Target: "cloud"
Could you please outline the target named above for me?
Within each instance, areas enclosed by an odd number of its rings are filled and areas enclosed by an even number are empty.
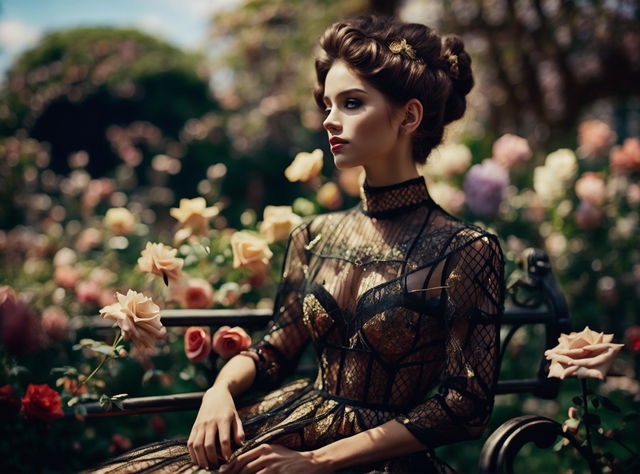
[[[29,25],[20,20],[14,19],[0,21],[0,48],[6,52],[13,55],[35,45],[40,38],[42,33],[39,29]]]
[[[165,3],[188,12],[195,17],[204,19],[217,12],[233,8],[239,4],[241,0],[164,0]]]

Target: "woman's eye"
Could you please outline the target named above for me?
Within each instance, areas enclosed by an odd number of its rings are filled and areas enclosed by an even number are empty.
[[[345,101],[345,108],[350,109],[354,109],[360,106],[362,103],[360,100],[351,98]]]

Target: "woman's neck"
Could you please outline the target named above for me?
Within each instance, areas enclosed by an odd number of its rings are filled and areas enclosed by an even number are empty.
[[[366,179],[369,186],[377,187],[390,185],[406,181],[420,176],[416,168],[413,164],[410,166],[399,166],[399,162],[397,165],[388,167],[372,166],[364,166]]]

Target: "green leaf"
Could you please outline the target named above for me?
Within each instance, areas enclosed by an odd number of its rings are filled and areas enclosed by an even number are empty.
[[[117,394],[110,397],[112,401],[123,399],[129,396],[128,395],[127,393],[120,393],[122,394]]]
[[[80,397],[74,396],[67,402],[67,406],[71,407],[78,403]]]
[[[75,406],[74,413],[77,415],[85,416],[88,414],[86,406],[85,406],[81,404]]]
[[[14,365],[8,372],[8,376],[17,376],[21,374],[22,373],[29,373],[30,371],[29,369],[23,366],[18,365]]]
[[[589,414],[585,414],[583,418],[584,422],[590,425],[597,426],[601,424],[601,420],[599,416],[595,414],[591,413],[587,413]]]
[[[68,366],[64,366],[62,367],[57,367],[53,368],[50,370],[50,374],[53,374],[60,373],[63,375],[76,375],[78,374],[78,370],[74,367]]]
[[[640,414],[633,412],[624,416],[622,419],[625,422],[633,421],[637,421],[640,420]]]
[[[621,411],[620,407],[619,407],[608,398],[606,397],[601,397],[602,406],[606,408],[606,409],[620,413]]]
[[[123,402],[120,400],[113,400],[113,404],[118,408],[121,410],[124,410]]]
[[[572,400],[575,405],[579,406],[583,406],[583,398],[580,396],[574,396]]]
[[[600,404],[600,400],[597,398],[593,398],[591,401],[594,408],[598,408]]]

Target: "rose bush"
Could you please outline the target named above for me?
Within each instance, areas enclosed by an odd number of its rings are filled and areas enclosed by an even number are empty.
[[[240,327],[236,327],[222,326],[214,333],[212,349],[223,358],[229,358],[244,350],[248,349],[251,344],[251,337]]]

